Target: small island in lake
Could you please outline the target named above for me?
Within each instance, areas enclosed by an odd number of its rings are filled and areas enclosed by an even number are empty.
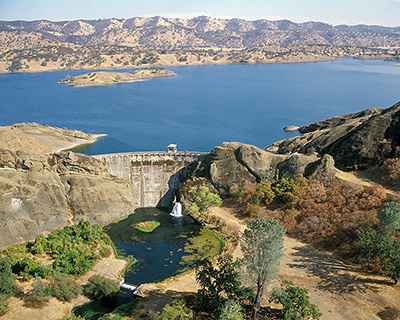
[[[91,72],[76,76],[69,76],[66,78],[61,80],[60,82],[73,86],[82,87],[90,86],[109,85],[117,83],[122,83],[142,81],[147,79],[167,77],[175,76],[175,72],[161,68],[150,68],[148,69],[140,69],[133,72],[115,72],[107,71]]]

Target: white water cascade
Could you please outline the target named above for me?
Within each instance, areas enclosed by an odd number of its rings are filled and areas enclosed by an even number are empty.
[[[174,206],[171,213],[170,214],[171,216],[176,217],[180,217],[184,216],[182,214],[182,205],[178,202],[177,201],[174,205]]]

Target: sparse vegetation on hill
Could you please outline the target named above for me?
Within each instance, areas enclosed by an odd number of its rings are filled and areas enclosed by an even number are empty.
[[[295,62],[325,60],[339,57],[355,57],[365,59],[380,59],[400,61],[399,46],[399,29],[373,26],[336,26],[311,22],[298,24],[288,21],[269,21],[265,20],[249,21],[238,19],[223,20],[200,17],[189,19],[166,19],[159,17],[147,18],[115,19],[84,21],[70,21],[54,22],[48,21],[14,22],[0,22],[0,72],[41,71],[59,69],[101,69],[130,68],[143,66],[204,64]]]
[[[377,213],[384,208],[385,203],[397,199],[397,197],[389,194],[380,186],[367,187],[351,183],[344,183],[330,175],[313,179],[307,179],[300,175],[290,179],[280,178],[267,188],[265,183],[248,183],[236,193],[236,202],[245,206],[243,210],[244,214],[248,214],[249,203],[257,206],[257,215],[279,220],[287,230],[289,234],[294,235],[308,242],[317,243],[328,248],[334,249],[347,256],[353,256],[355,248],[354,244],[357,239],[357,232],[363,228],[377,226]],[[270,195],[267,207],[263,202],[259,192],[261,186],[266,189],[265,193]]]

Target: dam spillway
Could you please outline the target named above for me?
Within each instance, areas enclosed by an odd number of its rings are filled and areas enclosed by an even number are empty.
[[[168,207],[173,200],[174,194],[174,190],[178,188],[180,182],[187,177],[191,170],[191,164],[205,157],[208,153],[196,152],[188,152],[169,151],[165,152],[137,152],[96,155],[95,158],[105,163],[108,167],[110,174],[125,179],[131,183],[133,190],[133,195],[136,201],[138,207]]]

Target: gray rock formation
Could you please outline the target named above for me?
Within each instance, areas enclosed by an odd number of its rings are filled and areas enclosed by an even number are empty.
[[[278,162],[277,168],[279,171],[280,176],[282,176],[287,179],[291,177],[293,177],[299,174],[303,174],[306,168],[310,163],[314,163],[319,161],[319,159],[314,156],[308,156],[300,154],[296,153],[298,154],[294,154],[285,160],[279,163]]]
[[[299,128],[301,132],[305,132],[303,135],[277,142],[270,148],[275,148],[281,153],[290,153],[297,152],[305,154],[317,152],[321,155],[328,154],[332,156],[337,167],[342,170],[365,169],[371,168],[377,166],[382,160],[394,157],[400,145],[400,102],[387,109],[374,108],[353,114],[350,114],[332,118]]]
[[[333,157],[327,154],[325,154],[322,158],[315,162],[309,163],[305,168],[304,172],[304,176],[308,178],[313,177],[317,177],[326,174],[334,174],[339,171],[335,166],[335,163]]]
[[[355,113],[346,114],[320,121],[307,125],[300,127],[299,130],[302,133],[306,133],[320,130],[329,129],[333,128],[342,124],[346,122],[351,119],[363,118],[368,117],[375,114],[381,113],[384,109],[379,107],[374,107],[376,108],[371,108]]]
[[[264,151],[256,147],[236,142],[224,142],[213,149],[209,155],[202,161],[198,163],[196,168],[191,175],[193,177],[204,177],[209,180],[212,184],[219,192],[222,198],[230,197],[230,188],[233,186],[243,186],[247,182],[255,182],[268,181],[273,182],[277,168],[281,168],[287,178],[303,172],[307,164],[318,160],[316,156],[294,155],[292,156],[275,154]]]

